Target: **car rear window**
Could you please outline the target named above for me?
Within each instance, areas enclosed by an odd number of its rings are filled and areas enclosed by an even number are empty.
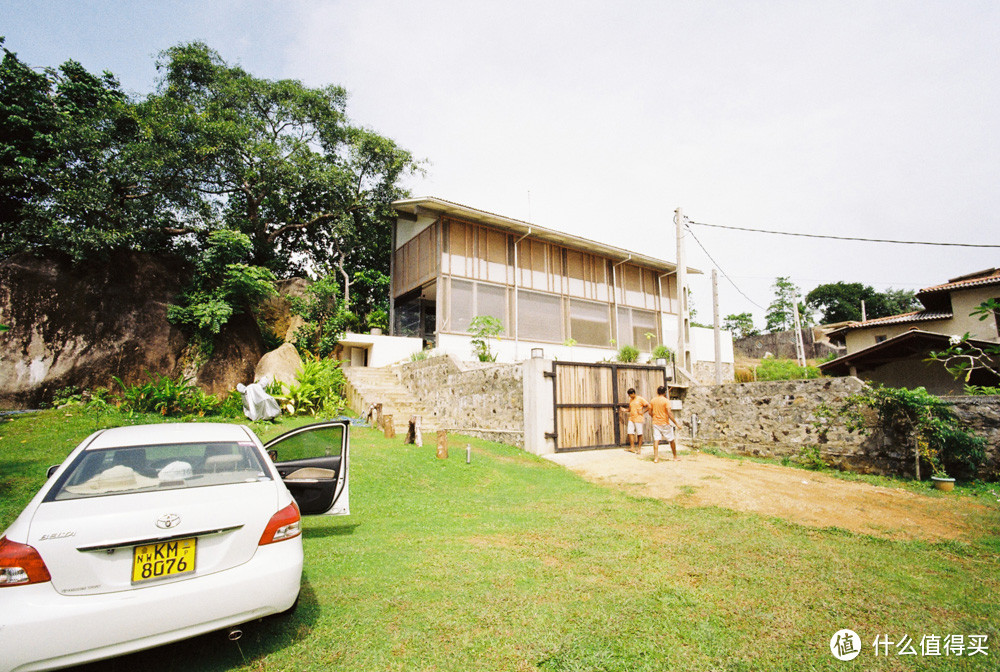
[[[46,498],[50,501],[141,492],[233,484],[271,479],[270,473],[263,464],[260,453],[251,442],[212,442],[120,447],[85,451],[72,463]]]

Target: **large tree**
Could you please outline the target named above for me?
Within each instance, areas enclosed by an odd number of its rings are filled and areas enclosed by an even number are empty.
[[[206,248],[210,232],[224,228],[244,233],[252,243],[249,262],[286,277],[307,270],[320,274],[335,272],[343,284],[346,302],[358,271],[389,273],[391,202],[405,194],[399,183],[408,172],[420,169],[410,154],[385,137],[351,122],[346,115],[346,91],[336,86],[310,88],[295,80],[264,80],[230,64],[201,42],[168,48],[157,62],[160,75],[155,93],[134,101],[124,94],[112,74],[94,76],[71,60],[56,70],[37,72],[6,50],[0,74],[0,212],[0,259],[23,249],[68,251],[76,260],[91,259],[114,249],[181,250],[192,254]],[[362,305],[371,306],[386,298],[363,296]],[[375,283],[361,283],[362,292],[374,291]]]
[[[39,72],[22,62],[6,48],[0,70],[0,128],[5,129],[0,140],[0,258],[24,250],[56,249],[81,260],[120,248],[153,248],[164,245],[163,222],[173,222],[174,212],[150,184],[143,162],[138,159],[142,135],[133,103],[123,92],[112,74],[93,75],[75,61]]]
[[[861,302],[865,301],[865,316],[870,319],[898,314],[919,309],[920,305],[912,291],[888,289],[880,293],[872,287],[861,283],[847,283],[841,282],[819,285],[806,295],[806,303],[810,310],[817,311],[821,314],[821,322],[827,324],[848,321],[858,321],[862,319]]]
[[[216,219],[247,235],[253,243],[252,262],[284,275],[306,268],[334,267],[342,279],[347,301],[354,273],[365,268],[389,272],[389,222],[393,216],[389,203],[404,194],[399,185],[400,178],[417,167],[410,154],[385,137],[350,123],[346,116],[346,92],[338,86],[308,88],[298,81],[261,79],[225,62],[203,43],[190,43],[164,51],[157,66],[162,74],[156,94],[149,97],[140,110],[159,155],[158,174],[175,185],[173,192],[193,216],[186,230],[198,232],[203,219]]]
[[[790,330],[795,328],[794,310],[797,305],[800,313],[800,323],[804,326],[812,322],[803,311],[804,306],[799,301],[800,290],[787,276],[777,277],[772,287],[776,298],[769,304],[765,317],[767,332],[771,333]]]

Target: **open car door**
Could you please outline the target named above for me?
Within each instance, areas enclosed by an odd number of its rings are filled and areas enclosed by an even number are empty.
[[[273,457],[275,465],[283,481],[298,505],[302,515],[349,515],[348,463],[349,459],[349,420],[336,420],[308,425],[285,433],[267,443],[264,447]]]

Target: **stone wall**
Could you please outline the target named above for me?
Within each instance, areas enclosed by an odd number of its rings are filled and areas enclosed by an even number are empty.
[[[421,361],[405,363],[392,368],[402,383],[431,410],[438,427],[449,431],[524,447],[523,376],[521,364],[472,365],[468,369],[449,355],[432,357]]]
[[[730,452],[773,457],[795,456],[804,448],[816,447],[827,464],[863,473],[912,474],[914,469],[912,447],[903,439],[878,432],[868,435],[850,431],[842,420],[817,412],[822,405],[832,408],[840,407],[845,398],[862,390],[865,384],[856,377],[764,382],[694,387],[687,394],[681,416],[686,423],[682,440],[700,447],[716,446]],[[977,433],[987,439],[988,460],[979,471],[982,478],[1000,478],[1000,399],[993,397],[951,398],[957,415]],[[690,423],[696,415],[698,423],[697,435],[692,441]]]

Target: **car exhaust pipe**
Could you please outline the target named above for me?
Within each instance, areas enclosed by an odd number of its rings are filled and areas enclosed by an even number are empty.
[[[228,635],[228,639],[233,642],[238,641],[243,635],[242,630],[237,627],[233,627],[229,629]]]

